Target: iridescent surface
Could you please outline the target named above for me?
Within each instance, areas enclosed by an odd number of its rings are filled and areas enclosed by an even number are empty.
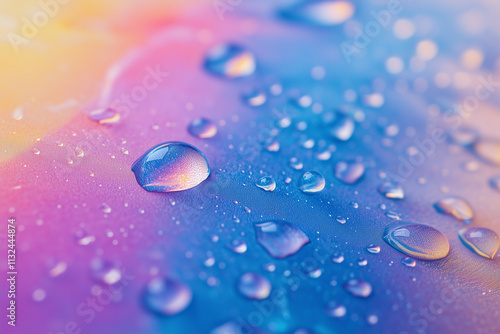
[[[496,232],[486,228],[474,227],[459,230],[458,235],[463,244],[472,251],[477,254],[486,258],[493,259],[498,250],[500,246],[500,239]]]
[[[298,252],[302,247],[310,242],[308,237],[299,229],[290,223],[282,221],[269,221],[265,222],[254,223],[257,241],[273,258],[283,259]]]
[[[383,238],[386,242],[397,250],[407,255],[417,259],[426,260],[438,260],[447,256],[450,250],[450,246],[447,238],[439,231],[427,225],[415,224],[400,224],[395,226],[390,226],[386,228]]]
[[[459,220],[461,220],[467,223],[471,221],[474,216],[473,211],[468,202],[461,198],[457,197],[449,197],[442,199],[434,204],[435,209],[439,212],[450,215],[454,217]]]
[[[210,173],[208,163],[204,155],[196,148],[188,144],[180,142],[169,142],[154,147],[148,151],[132,165],[132,170],[136,177],[137,182],[147,191],[166,192],[186,190],[195,187],[206,179]]]

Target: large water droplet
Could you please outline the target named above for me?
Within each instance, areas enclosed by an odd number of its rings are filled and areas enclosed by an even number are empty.
[[[164,192],[180,191],[192,188],[199,184],[209,177],[210,171],[206,158],[198,149],[188,144],[180,142],[168,142],[156,146],[148,151],[132,165],[132,170],[135,174],[138,183],[147,191]]]
[[[88,116],[89,118],[90,119],[101,124],[106,124],[117,123],[120,119],[120,115],[117,110],[110,108],[101,108],[91,112]]]
[[[349,116],[345,115],[338,115],[335,119],[333,124],[330,128],[330,134],[335,138],[340,141],[345,141],[349,140],[352,136],[354,132],[355,128],[355,124],[353,119]]]
[[[349,162],[341,161],[336,164],[335,169],[335,175],[338,179],[347,184],[354,184],[363,176],[365,169],[363,164],[356,162]]]
[[[377,190],[387,198],[394,199],[403,199],[404,197],[404,192],[403,188],[399,185],[395,183],[391,182],[384,182]]]
[[[300,250],[304,245],[310,242],[308,237],[301,230],[290,223],[283,221],[269,221],[256,223],[255,226],[257,241],[272,257],[282,259],[294,254]]]
[[[467,228],[459,230],[458,234],[460,239],[464,245],[472,251],[481,256],[491,259],[495,256],[500,246],[500,240],[497,234],[493,231],[486,228],[474,227],[472,228]]]
[[[182,282],[169,278],[155,278],[149,282],[143,294],[144,301],[147,308],[156,313],[167,316],[174,315],[184,310],[190,303],[192,299],[192,292],[190,288]]]
[[[467,223],[471,221],[474,216],[473,210],[470,206],[464,199],[457,197],[447,197],[435,203],[434,206],[438,212],[451,215],[458,219],[463,221]]]
[[[264,299],[268,297],[271,291],[271,285],[268,279],[261,275],[254,273],[246,273],[240,277],[238,284],[238,291],[244,296],[249,299],[253,299],[258,300]]]
[[[361,297],[365,298],[370,296],[372,291],[372,286],[367,282],[363,280],[359,279],[351,279],[344,284],[344,288],[352,295],[357,297]]]
[[[320,1],[310,1],[300,2],[296,5],[290,8],[285,10],[281,13],[284,18],[296,21],[322,26],[330,26],[342,23],[349,19],[353,14],[355,9],[351,2],[343,1],[322,0]]]
[[[269,176],[265,176],[256,181],[256,183],[255,183],[257,187],[262,189],[266,191],[274,191],[276,187],[276,183],[274,179],[273,178]]]
[[[417,259],[426,260],[436,260],[441,259],[447,256],[450,248],[448,240],[441,232],[430,226],[418,224],[402,224],[400,225],[390,226],[386,228],[383,238],[386,242],[397,250],[407,255]]]
[[[198,118],[194,120],[189,124],[188,129],[189,133],[194,136],[200,138],[210,138],[216,135],[217,131],[217,128],[214,123],[210,120],[205,118]]]
[[[475,142],[474,147],[473,145],[475,151],[480,157],[489,162],[496,165],[500,165],[500,142],[491,140],[482,139]]]
[[[303,175],[299,180],[299,188],[302,192],[307,193],[313,193],[318,192],[324,189],[325,185],[325,180],[323,176],[323,175],[318,172],[314,171],[309,171],[303,174]]]
[[[256,65],[256,61],[254,55],[239,45],[227,44],[215,47],[209,51],[206,57],[204,65],[205,69],[211,73],[218,76],[230,78],[236,78],[250,75],[255,71]]]

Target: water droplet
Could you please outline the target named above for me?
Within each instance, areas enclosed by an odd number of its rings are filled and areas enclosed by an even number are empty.
[[[91,269],[92,277],[97,280],[106,284],[109,285],[115,284],[121,280],[122,275],[120,269],[116,268],[113,263],[97,258],[91,262]]]
[[[117,123],[120,119],[120,115],[117,110],[110,108],[101,108],[91,112],[88,116],[89,118],[90,119],[101,124],[108,124]]]
[[[378,316],[374,315],[369,315],[366,319],[367,323],[371,325],[374,325],[378,323]]]
[[[290,160],[290,167],[296,170],[301,170],[303,167],[303,163],[299,161],[296,157],[292,157]]]
[[[349,162],[341,161],[336,164],[335,169],[335,175],[338,179],[347,184],[354,184],[363,176],[365,169],[363,164],[355,162]]]
[[[254,273],[246,273],[240,277],[238,284],[238,291],[244,296],[249,299],[259,300],[264,299],[268,297],[271,291],[271,284],[268,279],[261,275]]]
[[[189,133],[194,136],[198,138],[202,138],[202,139],[214,137],[215,136],[217,132],[217,128],[215,124],[210,120],[205,118],[199,118],[195,119],[189,124],[188,129]]]
[[[343,305],[336,302],[330,301],[327,305],[325,309],[326,314],[331,317],[338,318],[345,316],[346,312],[346,307]]]
[[[325,151],[317,152],[315,155],[316,159],[317,159],[321,161],[327,161],[331,158],[332,154],[330,150],[323,150]]]
[[[273,178],[269,176],[265,176],[256,181],[256,183],[255,183],[257,187],[262,189],[266,191],[274,191],[276,187],[276,183],[274,179]]]
[[[143,299],[146,307],[152,311],[161,315],[169,316],[177,314],[187,308],[191,302],[192,298],[192,292],[190,288],[182,282],[169,278],[153,278],[147,285],[143,295]]]
[[[287,19],[299,22],[302,22],[314,25],[327,26],[338,25],[348,20],[353,14],[355,9],[351,2],[344,1],[321,0],[323,1],[300,2],[296,5],[281,12],[282,16]]]
[[[267,97],[264,91],[260,90],[253,90],[243,96],[243,100],[250,106],[253,107],[257,107],[262,105],[267,101]]]
[[[155,146],[148,151],[131,166],[138,182],[146,191],[166,192],[186,190],[196,186],[208,178],[210,171],[206,158],[198,149],[188,144],[180,142],[169,142]]]
[[[75,150],[75,155],[78,157],[84,157],[85,153],[86,152],[82,151],[84,150],[78,147],[76,147]]]
[[[363,280],[359,279],[351,279],[344,284],[344,289],[346,289],[352,295],[357,297],[361,297],[365,298],[370,296],[372,292],[372,286],[367,282]]]
[[[255,228],[257,241],[272,257],[282,259],[294,254],[299,251],[302,247],[310,242],[309,239],[305,233],[290,223],[283,221],[269,221],[263,222],[255,223]]]
[[[399,220],[403,219],[402,218],[401,214],[398,212],[393,210],[389,210],[386,212],[386,216],[392,219]]]
[[[479,135],[477,131],[473,129],[469,128],[459,128],[457,129],[451,130],[448,134],[449,137],[451,141],[452,142],[459,145],[463,146],[467,146],[472,144],[478,139]]]
[[[330,134],[336,139],[340,141],[345,141],[349,140],[352,136],[354,132],[355,128],[355,124],[353,119],[349,116],[345,115],[337,115],[333,123],[330,127]]]
[[[417,259],[426,260],[436,260],[441,259],[447,256],[450,248],[448,240],[441,232],[430,226],[418,224],[402,224],[400,225],[390,226],[386,228],[383,238],[387,243],[397,250],[407,255]]]
[[[491,163],[496,165],[500,165],[500,142],[491,140],[482,139],[475,142],[474,147],[475,152],[482,158],[487,161]]]
[[[207,55],[204,64],[205,69],[212,74],[223,77],[230,78],[235,78],[247,76],[253,74],[256,68],[256,60],[253,54],[242,47],[234,44],[218,45],[210,50]]]
[[[243,239],[238,239],[240,238],[233,240],[232,242],[228,244],[228,248],[232,250],[234,252],[238,254],[241,254],[246,252],[247,250],[247,245]]]
[[[112,212],[112,210],[110,206],[108,204],[104,203],[101,205],[101,209],[103,213],[108,214]]]
[[[299,180],[299,189],[304,193],[313,193],[318,192],[324,189],[325,185],[325,180],[322,174],[318,172],[314,171],[309,171],[305,173]]]
[[[276,139],[272,139],[268,141],[267,140],[264,144],[264,147],[267,151],[272,152],[278,152],[280,148],[280,144]]]
[[[463,199],[458,197],[447,197],[435,203],[434,206],[437,211],[444,214],[448,214],[454,216],[456,219],[461,220],[467,223],[471,221],[474,215],[473,211],[469,204]]]
[[[36,148],[33,148],[32,150],[33,154],[38,155],[40,154],[40,150]]]
[[[344,261],[344,257],[343,254],[339,253],[335,253],[331,259],[332,262],[339,264],[343,262]]]
[[[467,228],[459,230],[458,234],[460,239],[465,246],[475,253],[486,258],[493,259],[498,250],[500,246],[500,240],[497,234],[493,231],[486,228],[474,227],[472,228]]]
[[[415,259],[409,257],[405,257],[405,258],[401,260],[401,263],[406,266],[409,267],[414,267],[416,266],[416,262]]]
[[[381,249],[381,248],[382,247],[378,246],[372,244],[367,247],[367,251],[373,254],[377,254],[380,253]]]
[[[395,183],[391,182],[384,182],[377,190],[387,198],[394,199],[403,199],[404,197],[404,192],[403,188],[399,185]]]
[[[496,176],[491,177],[489,181],[490,186],[494,189],[500,191],[500,175],[496,175]]]
[[[361,257],[358,260],[357,264],[360,266],[365,266],[369,263],[368,262],[365,258]]]

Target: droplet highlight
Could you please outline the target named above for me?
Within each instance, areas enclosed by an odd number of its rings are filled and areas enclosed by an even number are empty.
[[[302,247],[310,242],[310,240],[304,232],[290,223],[283,221],[268,221],[262,222],[255,223],[255,230],[258,243],[274,258],[283,259],[298,252]]]

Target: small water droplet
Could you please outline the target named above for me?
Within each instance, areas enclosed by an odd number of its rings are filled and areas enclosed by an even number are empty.
[[[451,130],[448,134],[449,137],[451,141],[452,142],[459,145],[463,146],[467,146],[472,144],[478,139],[479,135],[477,131],[473,129],[469,128],[459,128],[457,129]]]
[[[249,106],[254,107],[262,106],[267,100],[267,97],[265,92],[261,90],[253,90],[248,93],[244,95],[243,94],[243,99]]]
[[[457,219],[465,222],[466,223],[470,222],[474,216],[473,210],[470,206],[464,199],[457,197],[447,197],[435,203],[434,206],[437,211],[441,213],[451,215]]]
[[[116,267],[113,263],[98,258],[91,261],[91,269],[92,277],[95,279],[108,285],[112,285],[118,283],[121,279],[122,275],[120,269]]]
[[[301,170],[303,167],[303,163],[299,161],[296,157],[292,157],[290,160],[290,164],[289,162],[290,167],[296,170]]]
[[[101,209],[103,213],[107,214],[111,213],[112,209],[111,208],[108,204],[104,203],[101,205]]]
[[[267,140],[264,144],[264,147],[267,151],[272,152],[278,152],[280,148],[280,144],[276,139],[272,139],[268,141]]]
[[[359,279],[351,279],[344,284],[344,289],[346,289],[352,295],[356,297],[360,297],[365,298],[370,296],[372,292],[372,286],[367,282],[363,280]]]
[[[238,254],[242,254],[246,252],[247,250],[247,245],[243,239],[238,238],[233,240],[228,244],[228,248],[232,250],[234,252]]]
[[[75,155],[78,157],[84,157],[85,153],[84,153],[83,149],[82,149],[78,147],[76,147],[75,150]]]
[[[473,147],[475,151],[480,157],[489,162],[496,165],[500,165],[500,142],[486,139],[482,139],[475,142]]]
[[[365,266],[369,263],[368,262],[365,258],[361,257],[358,260],[357,264],[360,266]]]
[[[330,301],[327,305],[325,309],[326,314],[331,317],[338,318],[345,316],[346,312],[346,307],[343,305],[336,302]]]
[[[327,26],[338,25],[348,20],[354,13],[355,9],[352,3],[347,1],[342,1],[322,0],[320,1],[300,2],[293,6],[282,11],[281,14],[284,18],[294,21],[307,23],[312,25]]]
[[[148,283],[144,292],[143,293],[143,299],[147,308],[152,311],[161,315],[169,316],[177,314],[187,308],[191,302],[192,298],[192,292],[190,288],[182,282],[169,278],[154,278]]]
[[[310,242],[309,239],[305,233],[290,223],[283,221],[269,221],[265,222],[254,223],[257,241],[272,257],[282,259],[294,254],[299,251],[302,247]]]
[[[366,319],[367,323],[371,325],[374,325],[378,323],[378,316],[374,315],[369,315]]]
[[[331,259],[332,262],[339,264],[343,262],[344,261],[344,257],[343,254],[339,253],[335,253]]]
[[[117,123],[120,119],[120,115],[117,110],[110,108],[101,108],[91,112],[88,116],[89,118],[90,119],[101,124],[108,124]]]
[[[402,187],[398,184],[391,182],[384,182],[378,189],[379,192],[387,198],[394,199],[403,199],[404,197],[404,191]]]
[[[317,152],[315,155],[316,159],[317,159],[321,161],[327,161],[331,158],[332,154],[330,150],[323,150],[325,151]]]
[[[347,184],[354,184],[363,176],[365,169],[364,165],[360,163],[356,162],[349,162],[341,161],[336,164],[335,169],[335,175],[338,179]]]
[[[204,139],[206,138],[210,138],[215,136],[217,132],[217,128],[215,124],[210,120],[205,118],[196,118],[198,119],[194,119],[189,125],[188,128],[188,132],[195,137]]]
[[[268,297],[271,291],[271,284],[268,279],[261,275],[254,273],[246,273],[240,277],[238,284],[238,291],[244,296],[249,299],[260,300],[264,299]]]
[[[450,248],[448,240],[441,232],[430,226],[418,224],[399,224],[401,225],[390,226],[386,228],[383,238],[387,243],[397,250],[407,255],[417,259],[426,260],[436,260],[441,259],[447,256]]]
[[[401,220],[402,218],[401,214],[398,212],[393,210],[389,210],[386,212],[386,216],[392,219],[397,220]]]
[[[262,189],[266,191],[274,191],[276,187],[276,183],[274,179],[272,177],[268,176],[264,176],[256,181],[256,183],[255,183],[257,187]]]
[[[36,148],[33,148],[32,150],[33,154],[38,155],[40,154],[40,150]]]
[[[169,142],[155,146],[148,151],[131,166],[137,181],[146,191],[166,192],[186,190],[196,186],[208,178],[210,171],[206,158],[198,149],[188,144],[180,142]]]
[[[467,228],[459,230],[458,234],[460,239],[465,246],[475,253],[486,258],[493,259],[498,250],[500,246],[500,240],[498,236],[495,232],[490,229],[477,227]]]
[[[241,46],[233,44],[226,44],[217,46],[210,50],[207,55],[204,64],[205,69],[210,73],[219,76],[229,78],[235,78],[247,76],[253,74],[256,68],[256,60],[253,54]]]
[[[408,267],[415,267],[416,265],[416,260],[410,257],[406,257],[401,260],[401,262],[402,264]]]
[[[495,175],[497,176],[494,176],[489,179],[489,183],[492,188],[496,190],[500,191],[500,175]]]
[[[372,244],[367,247],[367,251],[373,254],[377,254],[380,253],[381,249],[381,248],[382,247],[378,246]]]
[[[325,185],[325,180],[322,174],[318,172],[314,171],[309,171],[303,174],[299,181],[299,189],[304,193],[312,193],[319,192],[324,189]]]
[[[337,115],[333,123],[330,127],[330,134],[336,139],[340,141],[345,141],[349,140],[352,136],[354,132],[355,128],[355,124],[353,119],[349,116],[345,115]]]

